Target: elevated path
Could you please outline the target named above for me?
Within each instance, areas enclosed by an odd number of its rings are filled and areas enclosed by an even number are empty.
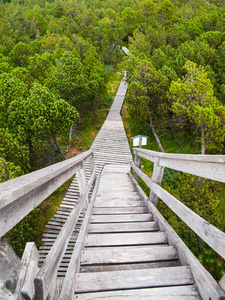
[[[129,175],[130,164],[133,160],[120,114],[127,89],[125,77],[121,82],[112,106],[102,127],[92,145],[97,173],[100,177],[98,188],[86,235],[80,261],[80,272],[76,275],[75,286],[75,299],[119,299],[125,297],[132,299],[150,298],[155,299],[166,296],[176,299],[200,299],[194,280],[189,267],[181,265],[176,248],[169,245],[166,234],[159,229],[158,223],[146,206],[143,199],[136,189]],[[49,222],[45,236],[45,245],[41,248],[41,253],[47,252],[46,248],[50,250],[60,228],[66,219],[66,210],[71,206],[76,205],[76,198],[72,195],[76,187],[76,177],[54,219]],[[80,222],[74,232],[58,272],[58,276],[65,276],[77,237],[83,219],[82,215]],[[46,254],[40,256],[44,262]]]
[[[121,82],[113,103],[106,119],[101,129],[95,139],[90,149],[94,151],[95,163],[97,167],[97,172],[100,172],[105,164],[126,164],[130,165],[130,162],[133,160],[122,120],[120,113],[122,108],[127,89],[126,77],[124,77]]]
[[[157,209],[158,197],[203,240],[225,260],[225,234],[207,222],[162,188],[161,184],[165,167],[225,183],[225,159],[223,155],[189,155],[162,153],[141,149],[134,149],[135,159],[134,164],[120,114],[127,88],[126,81],[122,80],[110,111],[90,150],[70,159],[1,184],[0,189],[0,229],[1,237],[67,180],[76,174],[70,187],[54,218],[48,222],[43,238],[44,244],[38,251],[33,242],[27,244],[21,261],[17,258],[3,237],[0,241],[0,294],[9,295],[9,290],[3,290],[11,284],[11,295],[5,299],[66,300],[117,299],[192,300],[197,299],[210,300],[225,300],[225,274],[218,284],[204,268],[162,216]],[[141,171],[141,157],[154,163],[152,179]],[[150,187],[150,197],[145,195],[138,183],[139,177]]]
[[[96,168],[96,173],[99,174],[102,170],[105,164],[114,164],[118,165],[123,164],[127,165],[126,169],[129,170],[130,163],[133,159],[131,153],[124,127],[120,113],[127,90],[126,75],[125,75],[121,82],[113,103],[105,121],[101,129],[97,135],[91,147],[94,152],[94,156]],[[64,225],[66,220],[71,212],[74,206],[76,206],[79,198],[80,192],[79,190],[77,177],[75,177],[66,194],[57,212],[51,220],[47,224],[44,232],[43,239],[44,244],[40,248],[40,253],[39,266],[41,266],[56,240],[60,231]],[[83,214],[81,214],[79,221],[75,228],[66,250],[65,256],[63,258],[58,271],[58,276],[65,276],[65,275],[79,231],[83,218]],[[86,164],[87,177],[89,178],[89,166]]]

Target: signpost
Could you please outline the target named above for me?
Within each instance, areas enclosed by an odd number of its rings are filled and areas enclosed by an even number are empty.
[[[133,146],[136,147],[134,146],[139,146],[140,149],[143,145],[147,145],[147,140],[148,136],[141,135],[137,135],[137,136],[131,138],[133,141]]]

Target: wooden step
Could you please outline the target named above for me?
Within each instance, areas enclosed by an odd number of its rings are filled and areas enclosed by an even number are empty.
[[[159,229],[157,222],[153,222],[146,222],[128,223],[124,223],[104,224],[90,224],[89,227],[88,232],[91,233],[106,233],[106,232],[110,233],[115,232],[113,233],[126,232],[144,232],[155,231]]]
[[[101,234],[89,234],[86,238],[85,243],[85,247],[111,246],[133,245],[142,245],[159,244],[163,244],[167,243],[167,239],[165,234],[162,232],[146,232],[144,233],[137,232],[130,234],[131,233]]]
[[[169,267],[180,266],[180,264],[179,260],[173,260],[171,261],[161,261],[157,262],[141,263],[134,263],[114,264],[94,265],[87,265],[81,266],[80,271],[80,273],[86,272],[105,272],[112,271],[131,270],[156,268],[162,268]]]
[[[139,207],[103,207],[94,207],[92,211],[92,214],[95,215],[108,215],[113,214],[111,215],[120,214],[137,214],[144,213],[148,212],[146,208],[147,207],[141,206]]]
[[[147,214],[134,214],[114,215],[92,215],[90,222],[91,223],[114,223],[131,222],[141,222],[152,221],[153,219],[152,214],[151,216],[148,212]]]
[[[150,288],[174,286],[181,286],[190,285],[194,284],[193,278],[189,267],[185,266],[177,266],[179,267],[161,268],[151,269],[131,270],[107,272],[81,273],[77,274],[75,284],[75,293],[79,293],[105,291],[132,289]]]
[[[139,289],[112,291],[77,294],[75,295],[75,299],[80,300],[116,300],[120,299],[139,300],[148,300],[146,299],[155,300],[200,300],[196,287],[193,285],[188,285],[186,286],[182,286],[168,287],[148,289]]]
[[[153,262],[162,261],[177,260],[178,256],[176,250],[173,246],[156,246],[152,247],[150,246],[146,247],[140,246],[138,247],[115,247],[111,249],[96,249],[92,248],[84,251],[82,251],[81,261],[81,265],[102,264],[113,264],[132,263],[136,263]]]

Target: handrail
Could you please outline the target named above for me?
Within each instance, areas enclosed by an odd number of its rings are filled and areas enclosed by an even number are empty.
[[[80,169],[86,161],[93,158],[93,151],[89,150],[75,157],[39,170],[22,176],[2,183],[0,185],[0,238],[13,227],[44,200],[53,192],[76,173]]]
[[[179,217],[202,239],[222,257],[225,259],[225,233],[224,233],[199,216],[190,209],[169,193],[157,184],[155,183],[146,175],[138,168],[131,162],[131,166],[134,170],[140,177],[157,196]]]
[[[34,280],[35,284],[35,291],[36,299],[42,300],[47,299],[48,295],[52,290],[54,286],[57,275],[58,268],[64,255],[68,243],[73,232],[79,216],[85,204],[88,204],[88,195],[95,180],[96,176],[96,168],[94,168],[88,183],[84,187],[82,195],[79,197],[77,205],[73,208],[65,223],[58,236],[50,251],[38,273]]]
[[[133,149],[136,156],[145,158],[155,163],[157,159],[157,164],[160,166],[174,169],[175,170],[182,171],[194,175],[204,177],[208,179],[219,181],[225,183],[225,155],[200,155],[184,154],[164,153],[143,149]]]
[[[199,176],[222,182],[225,182],[225,156],[221,155],[196,155],[161,153],[140,148],[138,149],[133,149],[135,156],[135,164],[131,162],[131,168],[135,171],[132,180],[136,183],[138,188],[141,189],[137,184],[139,176],[150,188],[150,196],[146,204],[155,209],[155,213],[162,219],[162,217],[157,211],[157,205],[158,197],[179,217],[202,239],[222,257],[225,259],[225,233],[221,231],[203,219],[161,187],[164,169],[166,167]],[[169,227],[166,225],[167,230],[170,234],[170,238],[175,244],[173,245],[180,247],[179,253],[184,261],[190,265],[198,287],[205,299],[218,299],[219,296],[224,295],[225,283],[225,274],[218,284],[208,273],[198,266],[197,258],[193,259],[189,252],[185,248],[178,236],[174,233],[171,235]],[[153,174],[151,179],[141,171],[141,159],[142,157],[151,161],[154,162]],[[187,261],[182,255],[184,250],[189,258]]]

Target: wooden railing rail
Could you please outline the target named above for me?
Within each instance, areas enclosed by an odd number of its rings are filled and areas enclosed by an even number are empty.
[[[45,300],[49,295],[49,293],[53,290],[55,283],[57,275],[57,271],[63,257],[69,241],[74,229],[81,211],[85,206],[87,207],[89,202],[88,199],[88,195],[94,182],[96,178],[96,168],[94,168],[88,183],[82,183],[82,193],[80,197],[76,206],[74,207],[66,221],[50,251],[43,264],[34,281],[35,283],[35,299]]]
[[[133,149],[135,156],[145,158],[155,163],[155,162],[161,167],[165,167],[184,172],[194,175],[217,181],[225,183],[225,155],[202,155],[182,154],[164,153],[152,151],[144,149]]]
[[[161,187],[161,184],[163,176],[164,167],[166,167],[195,175],[222,182],[225,182],[225,157],[221,155],[189,155],[161,153],[143,149],[133,149],[135,154],[135,163],[131,163],[131,167],[134,171],[133,179],[137,182],[139,177],[145,182],[150,189],[149,205],[157,206],[158,197],[180,218],[203,240],[225,260],[225,234],[199,216],[173,196]],[[189,262],[193,268],[193,274],[196,280],[200,282],[200,289],[207,291],[210,286],[211,291],[211,295],[218,295],[220,288],[225,289],[224,276],[220,282],[220,286],[211,278],[205,273],[203,277],[201,272],[208,272],[200,270],[200,268],[195,266],[198,264],[196,260],[193,264]],[[141,159],[142,157],[155,163],[154,164],[153,174],[151,179],[141,171]],[[201,281],[205,278],[209,278],[206,284],[202,285]],[[176,246],[180,244],[177,241]],[[172,240],[177,239],[172,237]]]
[[[190,209],[169,193],[157,184],[155,183],[146,175],[132,163],[131,166],[138,175],[159,198],[180,218],[203,240],[211,247],[222,257],[225,259],[225,233],[224,233],[206,221],[195,213]]]
[[[88,206],[90,190],[94,185],[96,177],[96,169],[94,159],[93,151],[90,150],[78,156],[37,171],[0,184],[0,232],[2,236],[38,205],[67,180],[76,174],[78,182],[79,192],[80,195],[76,206],[72,210],[40,270],[38,267],[38,252],[34,243],[27,243],[22,260],[22,267],[18,265],[21,269],[16,280],[16,287],[14,291],[16,299],[41,299],[47,299],[50,294],[55,288],[57,271],[82,209]],[[85,169],[87,161],[91,173],[88,181]]]
[[[90,150],[75,157],[39,170],[14,179],[4,182],[0,184],[0,237],[4,236],[5,234],[44,200],[53,192],[76,173],[78,170],[82,169],[83,164],[88,160],[93,159],[93,152]]]

